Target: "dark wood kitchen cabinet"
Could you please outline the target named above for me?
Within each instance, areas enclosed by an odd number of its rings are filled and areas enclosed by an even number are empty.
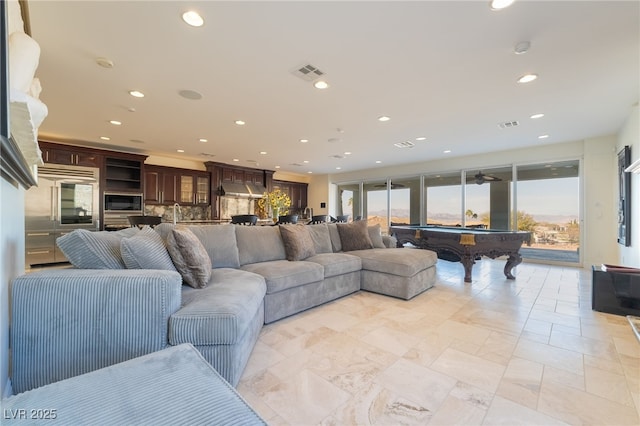
[[[307,207],[307,198],[308,184],[306,183],[273,180],[273,189],[279,189],[286,193],[291,199],[291,205],[290,210],[295,213],[299,213]]]
[[[104,187],[106,191],[114,191],[135,192],[139,193],[143,191],[143,164],[146,157],[134,154],[120,154],[110,153],[104,157]]]
[[[103,163],[103,156],[101,151],[80,147],[57,144],[40,141],[39,146],[42,153],[42,158],[45,163],[49,163],[67,165],[74,165],[100,168]]]
[[[145,166],[145,176],[144,199],[145,204],[153,205],[162,204],[173,204],[178,202],[178,174],[174,169],[158,166],[148,166]]]
[[[152,165],[145,166],[145,186],[144,195],[145,203],[150,205],[155,204],[160,204],[167,205],[177,203],[184,205],[194,205],[205,206],[209,204],[210,184],[209,172]]]

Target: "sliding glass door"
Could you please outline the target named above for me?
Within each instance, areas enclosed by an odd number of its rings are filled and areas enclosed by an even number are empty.
[[[518,229],[532,232],[533,237],[531,246],[522,248],[521,253],[525,259],[535,259],[574,263],[580,263],[580,202],[579,163],[578,159],[569,161],[520,166],[517,167],[517,217]]]

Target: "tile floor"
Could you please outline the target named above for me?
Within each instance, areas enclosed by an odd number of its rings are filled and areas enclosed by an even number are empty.
[[[472,284],[462,283],[462,265],[443,261],[438,262],[438,279],[435,287],[409,301],[405,301],[367,292],[360,292],[264,327],[238,387],[240,393],[270,425],[427,425],[463,424],[502,425],[640,425],[640,345],[625,317],[591,311],[591,270],[535,264],[521,264],[516,269],[516,281],[507,281],[502,274],[504,261],[484,259],[474,266]]]

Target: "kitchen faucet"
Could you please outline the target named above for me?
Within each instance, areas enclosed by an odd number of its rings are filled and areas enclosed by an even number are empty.
[[[308,218],[310,219],[313,215],[313,208],[306,206],[303,212],[304,217]]]
[[[177,223],[177,213],[181,215],[181,209],[179,204],[178,203],[174,203],[173,208],[173,224],[176,225]]]

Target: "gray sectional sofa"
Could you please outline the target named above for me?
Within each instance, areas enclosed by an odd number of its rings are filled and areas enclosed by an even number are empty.
[[[427,250],[396,248],[392,238],[380,236],[380,227],[367,227],[365,222],[346,224],[258,226],[217,225],[178,227],[170,224],[115,233],[77,231],[59,239],[58,243],[76,268],[33,272],[16,278],[12,286],[11,374],[13,390],[17,393],[91,371],[171,346],[186,343],[194,345],[217,371],[235,387],[239,380],[263,325],[344,296],[362,289],[405,299],[409,299],[434,285],[436,254]]]

